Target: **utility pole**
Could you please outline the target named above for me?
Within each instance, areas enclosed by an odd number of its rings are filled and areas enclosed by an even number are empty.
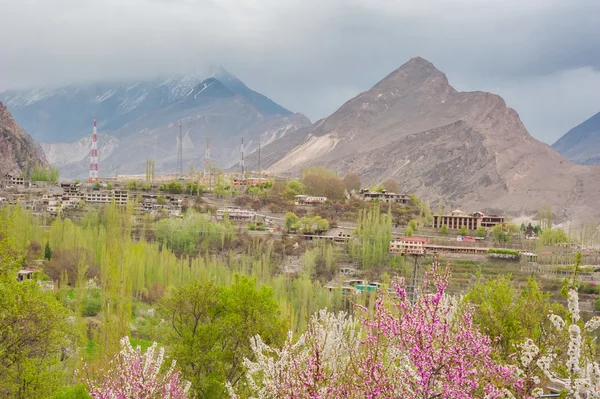
[[[179,125],[178,148],[177,161],[177,172],[180,178],[183,174],[183,170],[182,153],[182,142],[183,138],[182,131],[182,123],[180,120]]]
[[[241,166],[241,180],[244,181],[245,179],[244,160],[244,147],[243,149],[244,143],[244,135],[242,132],[241,139],[241,148],[240,146],[241,160],[240,162]]]
[[[261,139],[259,136],[258,147],[258,162],[259,174],[258,179],[259,187],[260,187],[262,175],[261,162]]]

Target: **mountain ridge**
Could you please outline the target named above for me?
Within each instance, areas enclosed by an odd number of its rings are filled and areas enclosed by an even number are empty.
[[[268,167],[272,173],[297,173],[304,168],[315,165],[323,165],[344,173],[355,172],[368,181],[380,182],[388,178],[394,178],[403,183],[405,189],[433,202],[441,199],[448,203],[474,210],[502,211],[512,215],[534,212],[543,206],[550,205],[558,217],[564,220],[593,209],[593,192],[598,188],[592,176],[600,170],[573,164],[549,146],[538,141],[529,134],[516,112],[499,95],[483,92],[458,92],[449,83],[446,76],[427,60],[416,56],[389,74],[370,89],[349,100],[328,117],[316,123],[301,142]]]
[[[554,143],[552,147],[571,160],[581,164],[600,164],[600,111],[577,126],[571,129]]]
[[[28,172],[36,166],[48,167],[48,163],[41,148],[16,122],[6,106],[0,101],[0,179],[7,173],[20,175]]]

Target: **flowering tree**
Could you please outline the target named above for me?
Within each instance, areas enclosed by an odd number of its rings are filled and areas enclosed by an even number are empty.
[[[190,383],[183,381],[178,372],[174,372],[176,363],[174,359],[169,369],[161,374],[161,367],[164,360],[164,348],[160,348],[157,354],[155,342],[144,354],[140,347],[132,348],[128,336],[120,340],[121,350],[110,363],[110,368],[100,381],[86,380],[91,397],[95,399],[181,399],[189,398]]]
[[[423,292],[413,304],[408,299],[406,287],[403,278],[395,282],[396,297],[387,305],[381,296],[377,301],[374,314],[364,320],[363,326],[368,333],[364,341],[367,356],[359,358],[356,384],[367,398],[393,398],[398,397],[420,399],[446,398],[451,399],[492,398],[504,397],[506,390],[496,386],[511,380],[512,368],[498,365],[491,358],[492,348],[490,338],[480,333],[473,325],[471,308],[460,304],[457,298],[446,295],[450,270],[439,271],[439,263],[434,262],[425,279],[424,287],[435,287],[431,292]]]
[[[566,358],[558,357],[559,347],[549,346],[542,351],[533,341],[529,339],[519,346],[520,352],[520,367],[519,371],[525,378],[529,378],[536,385],[540,384],[540,379],[534,376],[533,364],[535,359],[535,365],[541,369],[549,381],[559,386],[563,386],[572,397],[578,399],[600,399],[600,363],[582,354],[582,345],[590,338],[586,336],[600,328],[600,317],[594,317],[584,324],[581,322],[578,293],[572,287],[568,292],[568,307],[570,314],[570,323],[566,321],[558,315],[552,314],[549,317],[559,337],[566,333],[568,334],[568,342],[566,350]],[[543,391],[537,386],[532,393],[535,394]]]
[[[244,384],[238,384],[235,390],[230,384],[228,388],[231,398],[239,398],[238,394],[242,391],[248,391],[251,399],[291,398],[305,399],[330,398],[351,398],[351,392],[347,383],[347,376],[351,371],[350,366],[351,356],[356,353],[359,345],[357,323],[344,313],[335,314],[322,310],[312,316],[306,332],[295,341],[291,331],[288,333],[288,337],[281,349],[270,347],[263,342],[259,335],[250,340],[255,360],[244,359],[247,372]]]
[[[265,346],[258,336],[251,343],[256,360],[244,360],[247,368],[246,385],[228,386],[231,398],[238,398],[246,388],[252,398],[265,399],[276,398],[306,398],[317,399],[356,398],[451,399],[500,398],[510,394],[502,385],[518,391],[522,382],[513,378],[514,368],[497,365],[491,358],[492,348],[490,340],[473,326],[471,310],[460,303],[459,299],[446,295],[449,271],[440,272],[436,262],[427,275],[425,286],[434,286],[435,290],[421,294],[413,305],[408,301],[404,280],[396,281],[396,295],[389,298],[379,296],[373,314],[369,315],[366,308],[361,333],[357,334],[354,321],[342,315],[336,316],[322,311],[313,317],[307,331],[295,343],[291,334],[281,350]]]

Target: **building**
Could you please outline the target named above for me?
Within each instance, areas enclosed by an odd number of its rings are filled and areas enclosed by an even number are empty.
[[[113,198],[113,194],[111,191],[97,190],[87,191],[85,199],[86,203],[97,204],[106,204],[111,203]]]
[[[371,191],[368,189],[362,189],[359,194],[360,198],[365,201],[373,201],[377,200],[381,202],[385,202],[387,203],[391,202],[395,203],[406,204],[409,202],[410,198],[408,195],[404,194],[389,193],[384,190],[380,192],[376,191],[376,192]]]
[[[216,213],[217,220],[223,220],[223,219],[227,213],[230,220],[241,221],[251,221],[256,217],[256,212],[244,209],[237,207],[232,206],[222,209],[218,209]]]
[[[113,192],[113,196],[114,200],[117,205],[126,205],[128,200],[128,191],[126,190],[114,190]]]
[[[327,197],[308,196],[302,195],[299,195],[295,196],[295,205],[311,205],[320,204],[326,202],[327,198]]]
[[[25,181],[24,177],[15,175],[16,174],[8,173],[4,176],[4,185],[8,187],[16,186],[23,187],[28,186],[28,182]]]
[[[480,227],[484,227],[488,229],[500,224],[504,224],[505,220],[505,216],[487,215],[481,212],[476,212],[472,214],[466,214],[460,210],[453,210],[450,215],[434,215],[433,228],[440,228],[445,225],[446,225],[448,229],[459,229],[464,226],[469,230],[476,230]]]
[[[426,245],[428,240],[424,238],[406,237],[401,237],[392,239],[390,243],[389,252],[393,254],[408,255],[424,255],[426,250]]]
[[[250,178],[242,179],[233,179],[233,185],[234,187],[243,186],[255,186],[260,184],[264,184],[270,181],[269,180],[268,178],[267,178],[248,177]]]

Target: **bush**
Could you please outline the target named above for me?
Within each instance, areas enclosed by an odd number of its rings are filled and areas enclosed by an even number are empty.
[[[600,312],[600,298],[599,298],[595,301],[594,306],[595,311],[596,311]]]
[[[266,227],[263,225],[259,226],[256,229],[256,230],[261,231],[266,231]]]
[[[257,230],[257,228],[256,224],[253,223],[248,225],[248,230],[253,231]]]
[[[100,296],[98,294],[85,298],[82,309],[82,316],[89,317],[96,316],[100,312],[101,308]]]
[[[66,388],[55,394],[51,399],[91,399],[86,387],[82,384],[75,386]]]

